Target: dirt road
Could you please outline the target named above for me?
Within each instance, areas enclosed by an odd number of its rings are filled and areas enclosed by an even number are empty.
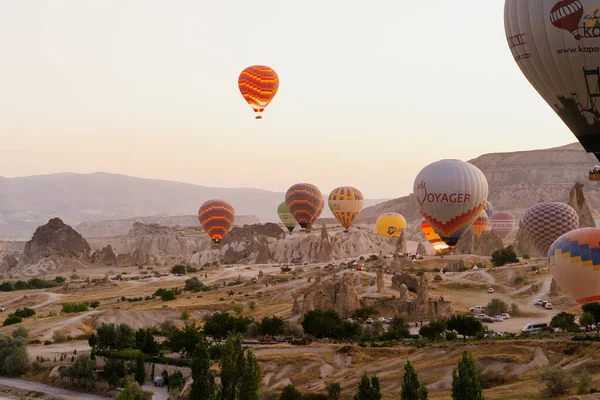
[[[89,394],[74,392],[38,383],[23,380],[6,378],[0,378],[0,385],[10,386],[11,387],[29,391],[35,391],[45,393],[62,398],[66,400],[105,400],[108,398]]]

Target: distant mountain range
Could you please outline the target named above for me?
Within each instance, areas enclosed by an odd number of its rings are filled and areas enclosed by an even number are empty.
[[[193,214],[204,201],[215,198],[227,200],[233,205],[238,215],[245,216],[249,222],[254,217],[263,222],[277,221],[276,208],[279,203],[284,200],[284,193],[248,188],[215,188],[162,180],[145,179],[106,173],[79,174],[70,173],[13,178],[0,178],[0,240],[29,240],[38,226],[45,224],[50,218],[57,217],[74,227],[85,221],[99,221],[131,219],[135,217],[180,216]],[[383,200],[365,200],[366,206],[377,204]],[[330,210],[326,207],[322,216],[331,216]],[[94,232],[94,227],[87,224],[88,229]]]

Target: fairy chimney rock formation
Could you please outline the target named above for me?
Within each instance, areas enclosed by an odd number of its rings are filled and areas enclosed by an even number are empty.
[[[428,284],[424,274],[420,277],[419,284],[417,294],[417,302],[420,303],[424,304],[428,302],[429,298],[428,289]]]
[[[557,283],[553,278],[550,287],[550,295],[553,296],[558,296],[559,294],[559,287]]]
[[[399,299],[402,301],[408,301],[409,299],[409,294],[407,286],[405,284],[401,284],[399,287]]]
[[[474,254],[475,250],[475,243],[476,237],[472,228],[469,228],[460,238],[456,245],[456,249],[461,253],[466,254]]]
[[[422,255],[426,255],[427,253],[425,245],[424,246],[423,242],[419,242],[417,246],[417,248],[416,253]]]
[[[596,227],[595,222],[590,210],[587,202],[584,195],[583,189],[584,185],[578,181],[571,189],[569,193],[569,200],[568,205],[572,207],[577,213],[579,217],[579,228],[590,227]]]
[[[385,275],[383,270],[379,270],[376,272],[377,282],[377,289],[379,293],[383,292],[385,288]]]
[[[48,223],[37,228],[31,240],[25,244],[24,253],[24,262],[34,262],[45,257],[54,256],[83,259],[88,261],[91,249],[87,241],[77,232],[71,227],[58,218],[52,218]]]
[[[297,298],[294,298],[294,300],[292,308],[292,315],[295,316],[300,314],[301,312],[300,304],[299,303]]]
[[[418,291],[419,283],[417,279],[412,276],[407,272],[403,272],[400,274],[394,275],[392,278],[392,288],[396,290],[400,290],[401,286],[404,285],[409,291],[416,292]]]
[[[99,264],[107,266],[117,266],[118,259],[113,250],[110,244],[99,251],[95,251],[92,256],[92,263]]]
[[[495,251],[504,248],[502,240],[495,231],[484,231],[480,237],[475,240],[475,244],[473,254],[485,256],[490,256]]]
[[[326,225],[324,223],[321,230],[321,237],[319,245],[318,260],[320,262],[329,262],[333,261],[333,252],[331,242],[328,234]]]
[[[403,233],[398,239],[396,243],[395,253],[404,253],[407,251],[406,240],[405,236]]]

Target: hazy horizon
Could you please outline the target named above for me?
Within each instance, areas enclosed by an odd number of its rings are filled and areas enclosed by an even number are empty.
[[[574,136],[525,79],[512,58],[506,42],[503,23],[503,2],[461,1],[379,2],[368,5],[355,1],[305,2],[301,5],[270,0],[259,4],[237,1],[230,4],[185,0],[173,4],[160,1],[44,2],[26,1],[0,3],[0,49],[5,57],[0,67],[2,117],[0,135],[4,138],[0,160],[0,175],[6,178],[67,172],[80,173],[105,172],[136,177],[189,183],[208,187],[255,188],[284,193],[295,182],[312,182],[324,191],[342,185],[356,186],[370,199],[396,198],[411,193],[414,177],[423,166],[442,158],[472,159],[482,154],[549,148],[575,142]],[[281,89],[259,122],[237,90],[237,78],[242,69],[252,64],[268,64],[279,73]]]

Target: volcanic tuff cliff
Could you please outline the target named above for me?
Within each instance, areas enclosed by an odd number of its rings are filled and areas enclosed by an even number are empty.
[[[26,243],[23,255],[22,263],[31,263],[46,257],[54,256],[70,258],[75,258],[88,260],[90,252],[90,247],[86,240],[77,232],[58,218],[53,218],[45,225],[38,227],[33,235],[32,239]]]

